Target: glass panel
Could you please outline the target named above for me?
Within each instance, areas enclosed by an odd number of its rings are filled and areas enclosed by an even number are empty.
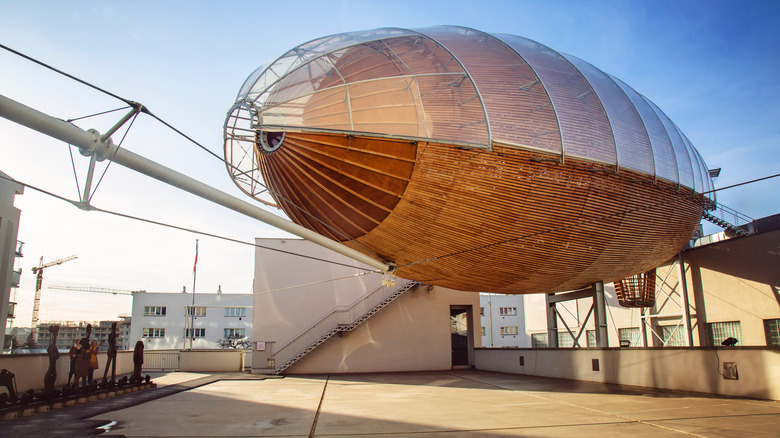
[[[490,147],[489,131],[484,108],[474,85],[457,60],[448,52],[432,40],[420,35],[410,33],[384,41],[377,40],[337,50],[312,60],[292,70],[280,60],[268,69],[269,74],[277,72],[278,65],[290,72],[257,97],[262,104],[260,125],[297,127],[318,129],[349,130],[421,138],[432,138],[439,141],[456,142]],[[412,76],[412,71],[423,76]]]
[[[375,132],[387,134],[416,137],[427,137],[429,132],[428,128],[425,123],[425,117],[420,106],[420,98],[414,78],[403,77],[357,83],[349,86],[348,91],[353,122],[353,130],[361,132]]]
[[[532,348],[548,348],[548,337],[547,333],[532,333],[531,336],[532,344]]]
[[[422,31],[447,47],[467,69],[478,88],[488,115],[492,138],[497,141],[505,142],[514,145],[553,152],[557,154],[561,154],[561,140],[557,120],[548,96],[535,73],[517,53],[495,37],[469,29],[450,27],[436,27]]]
[[[621,88],[626,94],[631,101],[641,117],[647,131],[653,149],[653,153],[656,175],[657,177],[677,184],[679,180],[675,155],[671,141],[660,119],[644,98],[633,89],[617,78],[610,76]]]
[[[378,29],[359,31],[343,33],[317,39],[301,45],[295,49],[306,53],[310,56],[333,52],[343,48],[360,44],[365,42],[411,35],[417,35],[417,32],[405,29],[395,28],[380,28]]]
[[[334,66],[346,83],[352,83],[365,80],[406,75],[411,73],[382,41],[376,41],[334,52],[328,55]]]
[[[634,347],[640,345],[640,340],[641,332],[640,328],[636,327],[630,328],[619,328],[619,338],[621,341],[625,340],[629,340],[629,347]]]
[[[417,82],[428,125],[431,131],[430,137],[437,140],[447,140],[466,143],[490,146],[487,122],[484,110],[473,83],[466,75],[449,75],[417,76]]]
[[[342,86],[329,89],[304,96],[264,110],[260,112],[261,120],[261,126],[268,125],[279,126],[350,130],[351,126],[346,93],[346,87]]]
[[[559,121],[565,155],[588,159],[607,164],[616,164],[617,160],[614,141],[603,106],[584,77],[564,58],[556,52],[536,42],[514,35],[501,34],[496,36],[517,51],[534,70],[549,94],[553,106]]]
[[[671,141],[675,154],[679,177],[679,184],[684,187],[693,188],[694,182],[691,162],[685,145],[677,131],[675,126],[663,112],[652,102],[648,99],[644,98],[654,111],[663,124],[668,136]]]
[[[686,148],[686,151],[691,162],[692,169],[692,173],[694,178],[694,191],[698,193],[703,192],[702,186],[703,182],[702,181],[701,166],[700,166],[692,145],[685,135],[675,126],[678,134],[681,138]]]
[[[766,346],[780,346],[780,319],[768,319],[764,320],[764,324],[766,341]]]
[[[464,72],[462,65],[449,51],[430,38],[420,36],[414,38],[410,37],[398,38],[390,40],[385,40],[385,42],[396,56],[403,62],[405,66],[415,74],[461,73]]]
[[[308,63],[281,79],[270,91],[262,101],[258,98],[258,102],[265,106],[270,106],[279,104],[307,94],[311,94],[317,90],[337,85],[343,85],[344,82],[338,74],[334,72],[333,68],[325,59],[317,59]]]
[[[666,343],[666,347],[682,346],[686,346],[683,332],[684,328],[681,325],[677,326],[661,326],[662,332],[662,337]]]
[[[710,199],[714,199],[715,195],[716,194],[710,192],[715,188],[713,184],[712,179],[709,174],[709,169],[706,163],[701,155],[695,148],[694,152],[697,156],[702,167],[704,175],[704,188],[705,192],[709,192],[705,196]]]
[[[707,346],[720,346],[723,341],[730,337],[734,337],[740,342],[742,338],[741,331],[741,325],[739,321],[733,321],[729,322],[723,322],[707,323],[706,328]]]
[[[702,193],[706,192],[712,189],[712,183],[707,166],[700,154],[685,135],[680,133],[689,149],[689,154],[692,158],[693,165],[696,170],[699,177],[699,183],[697,192]],[[712,194],[708,194],[707,197],[710,198]]]
[[[256,83],[259,77],[260,77],[267,67],[267,64],[261,66],[252,72],[247,78],[242,85],[236,97],[236,102],[240,101],[246,97]]]
[[[646,129],[636,109],[621,88],[602,71],[590,64],[576,57],[569,55],[564,55],[585,77],[593,88],[600,99],[603,105],[609,120],[617,149],[618,166],[651,175],[655,175],[652,149]]]
[[[557,337],[558,335],[558,348],[569,348],[574,346],[574,341],[572,337],[568,332],[564,331],[559,331]]]
[[[596,334],[595,330],[588,330],[586,331],[587,341],[587,347],[589,348],[593,348],[597,347]]]
[[[405,35],[417,35],[414,31],[394,28],[384,28],[372,30],[344,33],[316,39],[301,45],[287,52],[264,69],[259,69],[252,73],[242,86],[236,101],[245,100],[253,101],[264,92],[267,87],[273,84],[276,80],[302,64],[325,53],[336,51],[340,49],[370,41],[380,40],[384,38],[397,37]]]

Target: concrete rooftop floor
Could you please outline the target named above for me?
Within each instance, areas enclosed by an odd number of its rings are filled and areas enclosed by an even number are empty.
[[[155,377],[158,388],[112,399],[114,405],[101,408],[99,402],[34,416],[37,424],[26,418],[0,424],[0,436],[77,436],[94,431],[96,426],[113,422],[105,435],[135,437],[236,436],[291,437],[327,436],[372,437],[600,437],[626,435],[638,437],[695,436],[718,437],[751,436],[780,436],[780,403],[672,392],[469,370],[444,372],[388,373],[320,376],[295,376],[261,380],[256,376],[241,374],[214,375],[187,373],[171,373]]]

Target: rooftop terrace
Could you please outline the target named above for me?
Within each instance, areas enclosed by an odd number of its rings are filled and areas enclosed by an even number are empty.
[[[776,436],[780,420],[780,403],[677,392],[666,392],[640,388],[468,370],[463,371],[269,377],[238,373],[216,374],[178,372],[152,375],[159,388],[0,423],[0,436],[85,436],[107,427],[103,436],[231,436],[300,437],[333,436],[451,437],[570,436],[576,437],[629,435],[636,436]]]

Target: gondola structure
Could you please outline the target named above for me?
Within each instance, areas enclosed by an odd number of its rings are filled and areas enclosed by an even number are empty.
[[[394,264],[399,277],[460,290],[516,294],[574,290],[600,281],[611,282],[651,269],[669,259],[685,245],[705,211],[712,208],[712,183],[704,160],[681,131],[655,104],[615,77],[574,56],[562,54],[527,38],[452,26],[412,29],[386,28],[328,36],[302,44],[252,73],[243,84],[224,124],[225,154],[232,179],[247,195],[283,211],[293,222],[366,254]]]

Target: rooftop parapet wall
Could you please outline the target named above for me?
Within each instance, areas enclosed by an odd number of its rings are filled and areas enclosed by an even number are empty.
[[[539,376],[684,391],[774,400],[780,400],[780,381],[776,378],[780,373],[780,347],[707,347],[701,348],[629,348],[559,349],[475,349],[476,369],[534,376]],[[738,380],[727,380],[722,376],[724,363],[735,363],[738,371]],[[598,361],[598,371],[594,370],[594,361]]]
[[[37,391],[44,388],[44,376],[48,369],[49,361],[47,354],[28,354],[24,355],[0,355],[0,369],[7,369],[15,374],[16,384],[19,393],[32,389]],[[116,358],[116,377],[132,373],[133,369],[133,351],[118,351]],[[62,353],[57,363],[57,378],[54,386],[58,388],[66,384],[68,380],[69,360],[67,353]],[[103,351],[98,353],[98,361],[99,367],[94,372],[93,379],[101,381],[107,360],[107,353]]]

